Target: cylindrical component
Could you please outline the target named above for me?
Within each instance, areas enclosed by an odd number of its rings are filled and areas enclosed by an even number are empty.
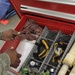
[[[75,61],[74,59],[73,66],[73,67],[69,75],[75,75]]]
[[[74,53],[75,55],[75,42],[71,48],[69,53]]]
[[[30,61],[30,66],[33,66],[31,67],[35,66],[36,62],[35,64],[35,61]]]
[[[65,75],[67,73],[69,66],[65,64],[61,67],[61,68],[58,74],[59,75]]]
[[[69,52],[64,59],[63,62],[64,65],[62,66],[58,74],[59,75],[65,75],[69,67],[72,67],[74,63],[75,55],[75,43],[74,43]],[[66,64],[66,65],[65,66],[65,64]]]
[[[75,57],[74,59],[75,55],[71,53],[68,53],[64,59],[63,62],[63,64],[66,64],[67,63],[71,68],[73,64]]]
[[[50,75],[54,75],[54,69],[52,67],[50,70]]]
[[[74,58],[73,66],[75,66],[75,60]]]
[[[75,75],[75,66],[74,66],[71,71],[69,75]]]

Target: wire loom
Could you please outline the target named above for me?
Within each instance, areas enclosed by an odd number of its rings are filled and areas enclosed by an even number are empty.
[[[40,60],[44,59],[47,55],[49,50],[49,46],[50,48],[49,43],[50,41],[43,39],[42,40],[41,38],[40,43],[36,43],[38,47],[38,52],[33,54],[35,58]]]
[[[52,59],[52,62],[56,62],[59,63],[63,53],[64,53],[65,47],[66,49],[66,44],[63,44],[65,43],[58,41],[60,42],[56,42],[54,45],[54,55]]]

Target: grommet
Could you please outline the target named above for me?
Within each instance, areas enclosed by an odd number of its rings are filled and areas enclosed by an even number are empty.
[[[32,66],[32,67],[36,65],[35,61],[30,61],[30,66]]]
[[[53,75],[54,75],[54,69],[52,67],[50,70],[50,74]]]

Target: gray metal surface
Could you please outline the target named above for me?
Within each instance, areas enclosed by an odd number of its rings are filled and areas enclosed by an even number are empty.
[[[69,51],[71,47],[75,41],[75,31],[72,35],[67,47],[65,50],[65,51],[60,61],[60,63],[59,63],[55,72],[55,75],[56,75],[56,74],[61,66],[59,65],[61,65],[63,60],[65,56]]]
[[[35,59],[35,56],[34,58],[33,53],[37,53],[38,49],[36,48],[39,47],[35,44],[28,56],[23,65],[21,66],[24,67],[28,67],[29,69],[29,61],[32,60],[37,61],[35,62],[41,63],[38,69],[36,68],[38,70],[35,70],[37,74],[38,73],[42,72],[49,66],[55,69],[55,73],[54,71],[55,74],[53,75],[56,75],[58,71],[61,66],[63,60],[65,56],[71,47],[73,43],[75,40],[75,31],[71,36],[71,37],[69,41],[70,42],[66,44],[68,44],[65,50],[65,51],[62,56],[59,64],[57,64],[57,66],[52,65],[48,62],[50,62],[52,58],[54,53],[53,46],[55,42],[59,39],[61,35],[63,35],[61,31],[57,31],[57,33],[55,39],[53,40],[46,37],[48,34],[50,30],[46,29],[48,28],[46,26],[43,30],[42,34],[40,36],[36,42],[39,43],[41,39],[51,40],[52,43],[51,44],[48,55],[42,60],[44,61],[41,61],[37,59]],[[52,31],[53,31],[53,30],[52,29]]]
[[[59,31],[57,35],[50,48],[49,51],[48,55],[47,55],[42,64],[38,72],[42,72],[47,66],[43,64],[46,63],[48,64],[52,57],[54,53],[53,46],[54,44],[57,40],[61,34],[61,31]],[[54,65],[53,67],[55,68]]]

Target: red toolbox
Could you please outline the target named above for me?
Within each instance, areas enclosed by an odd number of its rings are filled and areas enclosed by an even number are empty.
[[[16,0],[9,0],[11,4],[16,11],[19,17],[20,17],[20,21],[18,23],[15,28],[15,30],[20,31],[23,27],[27,19],[32,19],[41,26],[44,27],[46,26],[48,29],[46,30],[57,31],[58,33],[62,32],[62,34],[69,35],[72,37],[70,39],[68,45],[63,55],[62,54],[62,58],[60,62],[57,66],[55,66],[55,74],[53,75],[57,75],[58,71],[60,68],[62,64],[62,61],[66,54],[69,50],[67,49],[71,49],[70,48],[74,42],[75,40],[74,36],[75,37],[74,29],[75,31],[75,9],[74,11],[75,5],[73,4],[71,4],[67,2],[67,5],[64,1],[64,3],[58,2],[51,2],[53,1],[49,2],[46,2],[38,0],[18,0],[20,1]],[[6,42],[5,43],[1,49],[1,52],[3,52],[3,51],[12,47],[14,47],[14,49],[16,49],[20,41],[19,38],[16,38],[16,39],[12,41]],[[46,67],[47,68],[47,64],[51,64],[50,63],[50,61],[48,61],[48,59],[51,55],[52,58],[51,50],[46,58],[45,59],[43,64],[42,62],[41,69],[40,67],[38,72],[41,72],[45,69],[42,69]],[[53,67],[49,65],[48,69],[49,68],[50,69],[49,67]],[[54,64],[52,64],[53,65],[54,67]],[[44,31],[43,33],[45,33]],[[46,64],[44,64],[45,62]],[[68,73],[67,75],[69,75]],[[44,37],[44,34],[43,35]]]

